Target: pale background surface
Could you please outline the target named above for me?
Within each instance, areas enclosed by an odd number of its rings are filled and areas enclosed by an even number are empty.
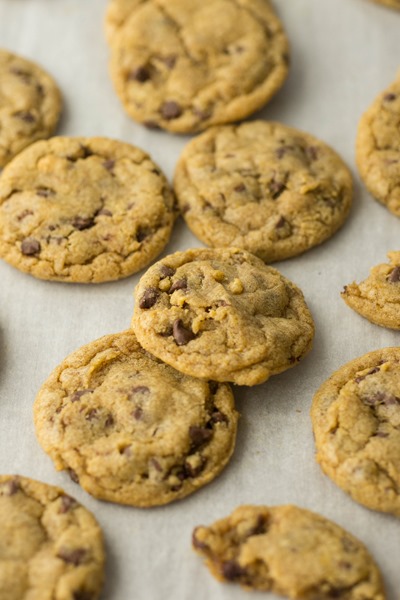
[[[108,553],[107,580],[102,600],[215,599],[245,600],[250,594],[234,586],[219,584],[212,578],[189,547],[193,526],[208,523],[225,515],[241,503],[285,504],[296,503],[330,517],[365,542],[381,567],[387,586],[389,600],[400,600],[400,524],[395,518],[369,511],[354,502],[323,475],[316,463],[309,414],[313,393],[332,371],[351,359],[378,348],[400,344],[400,333],[376,327],[352,312],[338,295],[344,284],[367,277],[370,266],[385,261],[386,251],[400,248],[399,221],[368,195],[355,170],[353,147],[358,119],[377,94],[393,80],[400,65],[400,13],[365,0],[274,0],[291,40],[292,66],[286,86],[257,117],[277,120],[308,131],[332,145],[345,159],[355,175],[355,202],[348,222],[333,239],[301,256],[275,265],[302,288],[316,321],[316,337],[313,352],[297,367],[256,388],[236,388],[235,393],[241,417],[237,448],[231,463],[217,480],[185,500],[159,509],[141,510],[95,501],[63,473],[57,473],[35,439],[31,408],[37,390],[50,372],[70,351],[105,334],[128,328],[133,306],[132,294],[138,275],[120,282],[91,286],[42,282],[0,263],[0,473],[17,473],[62,486],[95,513],[104,530]],[[107,0],[0,0],[0,45],[39,62],[55,76],[65,97],[65,112],[57,133],[67,135],[102,135],[125,140],[148,150],[171,179],[177,158],[188,138],[146,130],[126,117],[114,93],[107,72],[108,51],[103,37],[103,15]],[[179,221],[166,253],[201,245]]]

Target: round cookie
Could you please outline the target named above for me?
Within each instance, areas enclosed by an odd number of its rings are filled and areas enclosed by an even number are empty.
[[[185,376],[151,356],[139,345],[133,332],[127,331],[118,334],[105,336],[75,351],[51,374],[38,393],[34,406],[34,417],[37,436],[40,444],[53,460],[57,469],[67,469],[74,480],[95,497],[114,502],[142,507],[161,505],[185,497],[215,478],[227,464],[234,448],[238,416],[230,387]]]
[[[64,600],[96,599],[99,597],[103,582],[104,556],[103,539],[100,527],[91,513],[61,489],[41,482],[15,475],[0,475],[0,599],[5,600]]]
[[[189,142],[181,156],[176,169],[174,187],[184,219],[195,235],[207,245],[217,247],[237,246],[255,254],[267,262],[285,259],[299,254],[331,237],[347,218],[352,199],[352,180],[348,168],[333,150],[312,136],[279,123],[260,121],[254,121],[234,126],[224,126],[211,129]]]
[[[258,258],[241,249],[229,248],[225,249],[194,249],[169,255],[150,267],[140,280],[135,290],[135,307],[132,325],[141,344],[150,352],[175,368],[190,375],[218,381],[230,381],[243,385],[254,385],[293,366],[311,349],[314,332],[313,320],[300,290],[276,270],[267,266]]]
[[[0,49],[0,169],[24,148],[36,140],[48,137],[52,134],[58,122],[61,110],[61,95],[55,82],[42,68],[31,62],[4,49]]]
[[[371,194],[394,214],[400,218],[400,130],[399,126],[400,114],[400,76],[395,82],[379,95],[370,107],[363,115],[359,124],[356,141],[356,159],[359,172],[366,186]]]
[[[292,599],[311,600],[330,600],[337,597],[346,600],[384,600],[386,596],[379,570],[363,544],[340,526],[315,513],[291,505],[270,507],[264,506],[240,506],[229,516],[210,525],[197,527],[193,533],[193,547],[203,557],[212,574],[220,581],[238,583],[248,589],[274,592]]]
[[[142,1],[112,0],[106,18],[106,33],[111,46],[110,72],[117,93],[125,109],[132,118],[152,128],[162,128],[174,132],[194,132],[214,125],[243,119],[263,106],[277,91],[286,79],[288,68],[288,42],[281,23],[267,0],[189,0],[146,0]]]
[[[323,470],[338,486],[351,495],[353,499],[369,508],[400,516],[400,347],[382,349],[371,352],[344,365],[325,382],[314,396],[311,413],[317,451],[317,460]]]
[[[102,282],[126,277],[146,266],[160,253],[168,242],[176,214],[174,197],[164,176],[146,153],[126,143],[104,138],[79,138],[57,137],[46,141],[38,142],[26,149],[5,168],[0,181],[0,257],[22,271],[43,279],[71,282]]]
[[[341,295],[348,306],[373,323],[385,327],[393,329],[400,329],[400,251],[394,251],[387,253],[391,264],[381,264],[372,268],[369,277],[365,280],[358,284],[354,282],[345,286]]]

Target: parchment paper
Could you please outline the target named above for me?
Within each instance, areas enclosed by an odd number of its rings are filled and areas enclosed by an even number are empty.
[[[234,585],[223,585],[214,580],[190,548],[192,527],[212,522],[244,503],[281,504],[294,503],[318,512],[344,526],[366,544],[382,569],[390,600],[400,599],[400,521],[360,506],[323,475],[315,460],[309,410],[313,395],[322,382],[342,364],[369,351],[400,343],[400,333],[374,326],[349,309],[338,295],[345,284],[365,278],[373,265],[385,261],[387,250],[400,250],[400,221],[370,197],[357,175],[354,160],[354,143],[358,119],[377,94],[393,80],[400,65],[400,13],[366,0],[274,0],[291,41],[292,63],[289,79],[282,90],[256,117],[277,120],[310,132],[333,146],[348,163],[355,177],[355,199],[351,215],[344,227],[330,240],[301,256],[274,265],[302,288],[316,322],[314,351],[298,366],[254,388],[234,388],[241,417],[236,451],[229,466],[217,480],[188,498],[162,508],[143,510],[97,501],[72,482],[66,474],[56,472],[51,461],[36,442],[32,418],[32,405],[36,392],[51,370],[72,350],[103,335],[128,328],[133,308],[132,292],[140,274],[119,282],[90,286],[39,281],[0,262],[0,473],[17,473],[61,486],[93,512],[105,531],[108,559],[103,600],[216,599],[245,600],[250,594]],[[58,135],[103,135],[131,142],[147,150],[171,179],[177,157],[189,138],[147,130],[131,121],[125,114],[113,90],[108,74],[108,51],[102,31],[106,0],[0,0],[0,45],[38,62],[57,78],[65,99],[65,109]],[[201,245],[180,220],[165,253]]]

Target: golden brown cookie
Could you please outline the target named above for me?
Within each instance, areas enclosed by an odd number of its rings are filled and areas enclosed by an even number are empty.
[[[61,111],[61,96],[55,81],[40,67],[28,60],[3,49],[0,49],[0,169],[17,154],[32,142],[50,136],[56,127]]]
[[[400,217],[400,130],[399,126],[400,116],[400,76],[395,82],[379,95],[370,107],[363,115],[359,124],[356,142],[356,156],[357,164],[361,177],[371,194],[394,214]]]
[[[233,396],[229,386],[200,380],[183,375],[150,355],[139,345],[133,332],[128,331],[117,334],[105,336],[79,349],[66,358],[44,383],[35,400],[34,414],[37,437],[44,450],[51,456],[57,469],[67,469],[74,480],[95,497],[123,504],[145,507],[165,504],[187,496],[215,478],[227,464],[234,448],[238,415],[235,410]]]
[[[345,600],[384,600],[385,596],[380,572],[364,545],[357,539],[336,524],[315,513],[289,505],[272,507],[262,506],[240,506],[229,516],[210,525],[197,527],[193,533],[193,547],[203,557],[212,574],[220,581],[238,583],[248,589],[271,591],[295,600],[331,600],[336,597]]]
[[[283,84],[288,72],[288,42],[281,23],[268,0],[164,0],[111,0],[106,19],[106,33],[111,46],[111,62],[110,69],[115,88],[126,110],[132,118],[150,127],[167,129],[173,132],[193,132],[214,125],[243,119],[263,106]]]
[[[348,306],[373,323],[385,327],[393,329],[400,329],[400,251],[394,251],[387,254],[390,260],[390,264],[381,264],[372,268],[369,277],[365,280],[358,284],[354,282],[345,286],[341,295]]]
[[[175,368],[190,375],[218,381],[230,381],[243,385],[254,385],[293,366],[311,349],[314,332],[313,320],[300,290],[276,270],[265,265],[262,260],[243,250],[228,247],[227,249],[193,249],[167,256],[149,268],[140,280],[135,290],[135,307],[132,325],[141,344],[150,352]]]
[[[61,489],[38,481],[15,475],[0,475],[0,600],[7,600],[95,600],[99,597],[103,582],[104,556],[103,539],[100,527],[91,513]]]
[[[183,151],[175,172],[174,188],[185,221],[196,236],[207,245],[215,247],[237,246],[255,254],[267,262],[276,261],[300,254],[331,237],[344,222],[349,212],[352,199],[352,179],[348,168],[332,149],[312,136],[279,123],[260,121],[254,121],[234,126],[229,125],[213,128],[193,139]]]
[[[57,137],[46,141],[38,142],[26,149],[5,168],[0,181],[0,256],[15,267],[38,278],[71,282],[95,283],[127,277],[146,266],[163,250],[169,239],[176,214],[174,198],[165,177],[145,152],[129,144],[105,138],[79,138]]]
[[[347,363],[334,373],[319,389],[314,398],[311,413],[317,451],[317,460],[325,473],[340,487],[352,496],[354,500],[372,509],[400,516],[400,347],[379,349]]]

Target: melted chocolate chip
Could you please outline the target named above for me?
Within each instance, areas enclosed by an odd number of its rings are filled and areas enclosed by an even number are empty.
[[[400,282],[400,267],[398,266],[396,266],[387,277],[387,280],[392,283],[396,283]]]
[[[219,411],[217,411],[213,413],[210,420],[210,423],[213,424],[220,422],[224,422],[228,423],[228,419],[226,415],[223,413]]]
[[[109,414],[106,419],[104,425],[105,427],[109,427],[113,425],[114,423],[114,419],[112,415],[110,414]]]
[[[198,426],[189,426],[189,436],[191,440],[192,444],[192,448],[195,449],[199,447],[210,439],[213,435],[211,430],[204,427]]]
[[[86,549],[82,548],[78,548],[73,550],[66,548],[61,548],[58,552],[56,556],[61,559],[65,562],[69,564],[74,564],[72,565],[77,566],[83,563],[87,553]]]
[[[27,123],[34,123],[37,121],[36,120],[35,116],[31,113],[27,111],[20,111],[16,113],[15,112],[14,116],[17,117],[23,121]]]
[[[76,216],[73,221],[72,223],[73,227],[81,231],[84,230],[88,229],[94,226],[94,218],[92,217],[88,217]]]
[[[377,366],[368,371],[366,375],[360,376],[355,378],[354,381],[357,383],[361,382],[363,380],[369,375],[373,374],[380,371],[380,368]]]
[[[81,149],[83,154],[83,158],[86,158],[91,156],[94,154],[90,148],[84,145],[81,145]]]
[[[185,472],[187,475],[187,477],[193,478],[198,476],[203,470],[206,463],[206,459],[203,457],[201,457],[201,461],[196,467],[192,466],[189,462],[185,462],[184,464],[184,468]]]
[[[246,187],[244,183],[240,183],[233,188],[234,190],[235,191],[240,193],[246,191],[247,188]]]
[[[88,393],[93,393],[94,390],[92,389],[86,389],[82,390],[79,390],[73,393],[70,399],[71,402],[75,402],[79,400],[84,395]]]
[[[59,513],[64,514],[70,511],[73,507],[77,505],[77,503],[75,499],[65,494],[61,496],[61,506],[59,512]]]
[[[129,77],[130,80],[134,80],[138,82],[143,83],[149,80],[151,76],[150,73],[149,69],[142,65],[137,67],[130,72]]]
[[[169,290],[170,295],[171,294],[177,290],[182,290],[187,289],[187,279],[186,281],[185,277],[174,282]]]
[[[178,346],[185,345],[196,337],[194,333],[189,329],[187,329],[181,319],[176,319],[173,324],[173,336],[175,341]]]
[[[137,406],[133,412],[132,411],[132,416],[137,420],[141,420],[141,419],[143,415],[143,410],[139,405],[138,408]]]
[[[282,182],[276,181],[272,181],[269,186],[269,188],[271,195],[272,199],[277,199],[282,193],[286,188],[286,187]]]
[[[182,108],[177,102],[173,101],[165,101],[161,107],[160,112],[163,118],[167,120],[171,120],[179,117],[182,113]]]
[[[145,240],[148,236],[149,234],[147,231],[139,229],[136,234],[136,238],[139,243],[140,243]]]
[[[150,390],[147,386],[136,386],[132,388],[131,388],[129,396],[139,394],[147,394],[151,391]]]
[[[237,562],[233,560],[229,560],[222,563],[221,567],[221,571],[224,578],[229,581],[235,581],[247,573]]]
[[[34,214],[33,211],[29,210],[30,209],[26,209],[20,213],[17,217],[18,222],[19,221],[21,221],[27,216],[29,216]]]
[[[66,470],[72,481],[76,483],[79,483],[79,479],[77,474],[73,469],[69,468],[66,469]]]
[[[268,524],[265,517],[263,515],[259,515],[257,519],[257,523],[248,533],[249,538],[250,536],[261,535],[266,533],[268,529]]]
[[[388,394],[384,392],[378,392],[370,396],[362,398],[363,403],[369,406],[387,405],[387,406],[400,404],[400,398],[392,394]]]
[[[151,120],[147,120],[143,122],[144,126],[151,130],[157,130],[161,129],[160,124],[155,121]]]
[[[104,168],[108,170],[108,171],[112,171],[115,165],[115,160],[109,159],[102,163]]]
[[[208,382],[209,388],[211,394],[215,395],[219,388],[219,386],[218,382],[212,381],[212,380]]]
[[[160,272],[163,278],[170,277],[172,277],[175,273],[175,269],[172,268],[166,265],[161,265],[160,270]]]
[[[159,294],[158,290],[154,288],[147,288],[144,293],[139,302],[139,307],[142,309],[148,309],[152,307],[157,301]]]
[[[384,100],[388,102],[391,102],[395,100],[397,96],[395,96],[397,95],[392,93],[388,93],[384,95]]]
[[[26,238],[22,241],[21,246],[21,252],[25,255],[30,256],[38,254],[40,252],[41,248],[40,242],[34,238]]]

